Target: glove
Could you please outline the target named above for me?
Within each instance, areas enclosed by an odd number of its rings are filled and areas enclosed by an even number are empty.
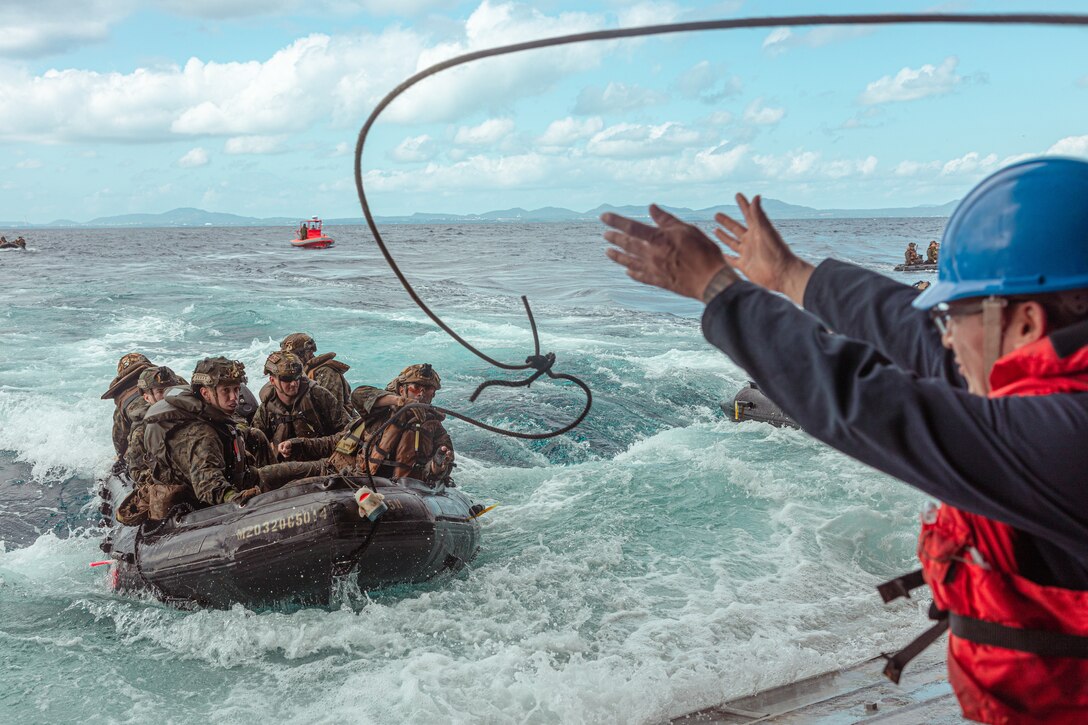
[[[261,493],[261,489],[257,486],[248,488],[236,493],[230,500],[240,504],[243,504],[251,498]]]

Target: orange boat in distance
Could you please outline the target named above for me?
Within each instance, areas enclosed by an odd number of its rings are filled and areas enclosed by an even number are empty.
[[[297,230],[297,238],[291,240],[291,244],[296,247],[301,248],[320,249],[330,247],[335,243],[333,239],[323,234],[322,229],[322,221],[316,216],[308,220],[303,220]]]

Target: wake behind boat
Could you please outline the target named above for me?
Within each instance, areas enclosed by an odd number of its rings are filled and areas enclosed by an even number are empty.
[[[180,511],[163,521],[133,526],[121,525],[114,516],[115,506],[132,490],[128,479],[113,475],[102,485],[103,511],[113,524],[102,544],[110,565],[109,586],[124,593],[147,593],[165,602],[226,608],[236,603],[258,607],[283,602],[321,605],[329,601],[335,578],[353,578],[363,591],[400,583],[420,583],[447,571],[456,572],[475,557],[480,545],[479,507],[452,485],[430,484],[408,478],[395,480],[375,477],[373,483],[365,477],[338,476],[303,479],[255,497],[243,505],[231,502],[189,512]],[[373,490],[384,498],[385,511],[366,510],[357,497],[360,491]]]
[[[315,216],[308,220],[303,220],[300,225],[297,231],[297,237],[290,241],[292,245],[299,248],[317,249],[321,249],[333,246],[335,243],[333,239],[325,235],[322,230],[322,220]]]

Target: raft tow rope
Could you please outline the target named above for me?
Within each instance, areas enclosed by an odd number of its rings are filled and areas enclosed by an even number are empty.
[[[419,297],[389,252],[370,209],[363,182],[362,156],[366,140],[371,128],[381,114],[396,98],[421,81],[442,71],[478,60],[530,50],[579,43],[699,31],[805,26],[958,24],[993,25],[1088,25],[1088,14],[1000,13],[900,13],[882,14],[806,15],[725,19],[622,28],[558,36],[496,47],[463,54],[435,64],[407,78],[381,99],[362,126],[358,136],[355,151],[354,176],[359,200],[368,226],[384,258],[412,300],[437,325],[465,348],[493,366],[506,370],[536,370],[529,378],[521,381],[490,380],[482,383],[470,397],[473,402],[485,388],[492,386],[517,387],[527,386],[544,374],[553,379],[567,379],[583,389],[586,395],[586,404],[579,416],[568,425],[546,433],[530,434],[499,428],[448,410],[434,408],[464,421],[493,432],[524,439],[545,439],[568,432],[583,421],[592,406],[592,393],[586,384],[572,375],[552,372],[555,354],[541,355],[536,327],[526,296],[521,297],[533,331],[535,351],[523,364],[503,363],[480,351],[455,332]]]

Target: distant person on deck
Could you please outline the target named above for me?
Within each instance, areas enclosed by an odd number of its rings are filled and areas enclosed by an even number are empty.
[[[719,213],[717,236],[734,254],[727,255],[699,229],[651,206],[654,226],[606,213],[608,256],[625,267],[632,278],[705,302],[701,330],[812,436],[943,501],[924,510],[918,550],[923,569],[880,587],[887,602],[927,583],[933,595],[934,637],[949,630],[948,676],[966,718],[989,723],[1088,723],[1088,445],[1088,243],[1088,162],[1045,157],[1016,163],[983,180],[956,208],[946,227],[937,282],[921,294],[878,273],[830,259],[815,266],[795,256],[762,210],[760,198],[736,197],[745,223]],[[913,654],[907,650],[889,658],[885,673],[895,681]]]
[[[932,264],[938,263],[939,247],[940,246],[936,240],[932,240],[927,249],[927,257],[926,262]]]

